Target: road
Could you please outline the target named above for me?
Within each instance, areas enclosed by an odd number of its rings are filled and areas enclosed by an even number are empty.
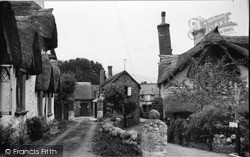
[[[91,152],[91,146],[90,144],[91,138],[94,132],[94,130],[96,126],[96,122],[93,122],[93,120],[89,120],[88,118],[79,118],[75,119],[77,122],[77,124],[70,128],[61,135],[47,145],[63,145],[63,157],[96,157],[96,155]]]

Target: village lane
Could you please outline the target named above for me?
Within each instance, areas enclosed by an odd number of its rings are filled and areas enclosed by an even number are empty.
[[[167,149],[168,157],[227,157],[230,155],[217,153],[207,151],[194,148],[179,146],[181,145],[172,144],[168,143],[167,145]]]
[[[76,125],[70,128],[63,134],[48,144],[49,145],[63,145],[63,157],[97,157],[90,151],[91,149],[91,138],[94,132],[94,130],[96,126],[96,122],[93,121],[93,119],[85,117],[80,117],[73,120],[77,121],[77,123]]]

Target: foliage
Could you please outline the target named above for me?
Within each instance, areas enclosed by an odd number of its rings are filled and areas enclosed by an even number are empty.
[[[73,73],[63,73],[61,76],[61,91],[56,95],[55,100],[57,104],[61,104],[61,100],[64,101],[68,99],[66,98],[72,97],[72,95],[74,92],[76,84],[76,81],[74,77]]]
[[[25,137],[27,133],[27,131],[25,123],[21,122],[18,127],[19,129],[18,130],[18,134],[16,138],[17,138],[17,141],[19,145],[23,145],[25,142]]]
[[[240,106],[239,101],[244,98],[240,96],[246,92],[245,88],[247,84],[240,78],[237,67],[235,63],[225,63],[225,60],[224,60],[215,64],[211,62],[207,62],[203,65],[196,66],[190,73],[190,79],[193,85],[194,86],[187,86],[184,81],[181,83],[174,83],[172,84],[180,90],[175,93],[177,98],[184,102],[188,102],[191,108],[195,111],[190,117],[190,128],[188,129],[193,135],[196,131],[200,134],[198,140],[201,136],[205,136],[210,140],[210,144],[215,131],[218,127],[225,128],[230,121],[234,121],[236,114],[239,121],[242,118],[239,113]]]
[[[0,127],[0,146],[1,150],[0,148],[0,153],[4,151],[5,149],[10,148],[11,145],[14,141],[14,135],[15,129],[11,126],[13,125],[9,125],[5,126],[1,124]]]
[[[152,109],[153,109],[157,110],[160,114],[160,119],[163,119],[163,101],[161,97],[159,98],[157,98],[153,100],[152,105]]]
[[[29,119],[28,118],[26,122],[27,128],[27,133],[29,136],[31,140],[31,141],[35,141],[40,139],[43,138],[50,129],[48,124],[47,124],[45,119],[38,117],[33,117]]]
[[[108,133],[105,133],[100,131],[101,125],[98,125],[95,130],[94,136],[92,142],[92,149],[95,154],[101,156],[142,156],[142,154],[140,148],[136,147],[135,146],[134,144],[130,144],[126,143],[121,139],[119,138],[115,138],[111,137]]]
[[[94,84],[100,84],[99,81],[100,80],[99,77],[100,70],[104,68],[102,66],[100,63],[88,60],[89,59],[81,58],[78,58],[74,59],[70,59],[69,61],[65,61],[60,64],[59,65],[59,66],[61,73],[70,73],[74,74],[72,75],[76,80],[78,82],[91,82]]]
[[[133,112],[136,107],[136,103],[128,98],[126,96],[124,87],[120,84],[111,84],[106,86],[105,86],[104,90],[105,100],[107,102],[113,104],[113,106],[114,110],[120,114],[124,113],[123,112],[123,108],[126,114],[131,113]]]
[[[186,120],[179,118],[175,119],[177,120],[173,120],[171,121],[167,131],[168,138],[168,142],[170,143],[174,143],[181,144],[182,142],[182,137],[183,139],[182,135],[184,135],[184,121]]]
[[[69,122],[68,120],[62,120],[58,122],[58,129],[66,129]]]

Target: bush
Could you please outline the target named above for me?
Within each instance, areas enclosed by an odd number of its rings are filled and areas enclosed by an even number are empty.
[[[62,120],[58,122],[58,129],[66,129],[69,122],[68,120]]]
[[[178,144],[182,144],[182,140],[183,126],[184,119],[178,118],[176,119],[174,125],[175,123],[174,130],[174,142]]]
[[[27,133],[29,136],[31,140],[31,141],[35,141],[40,139],[44,137],[46,133],[50,130],[49,125],[47,124],[45,119],[38,117],[33,117],[29,119],[28,118],[26,122],[27,128]]]
[[[101,125],[98,125],[95,130],[95,133],[93,138],[92,149],[95,154],[102,156],[141,156],[142,154],[140,148],[132,144],[125,143],[122,139],[118,138],[114,138],[109,135],[108,133],[102,132],[100,131]]]
[[[0,152],[3,152],[5,149],[10,148],[11,145],[14,141],[14,136],[13,136],[15,131],[17,131],[11,126],[13,125],[3,126],[1,123],[0,128]]]
[[[167,139],[169,143],[174,143],[174,133],[175,121],[171,121],[169,126],[167,132],[168,139]]]

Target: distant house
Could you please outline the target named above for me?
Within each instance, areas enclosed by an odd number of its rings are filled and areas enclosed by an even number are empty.
[[[95,116],[95,107],[92,101],[96,98],[96,94],[97,94],[96,90],[94,90],[95,88],[96,87],[92,85],[91,82],[77,82],[76,85],[76,87],[73,95],[74,99],[74,115],[75,117],[84,116]]]
[[[101,86],[102,89],[106,86],[110,84],[118,84],[122,85],[129,94],[128,94],[130,98],[136,102],[136,108],[134,112],[132,113],[131,117],[128,117],[127,121],[127,125],[130,126],[137,124],[140,122],[140,109],[139,105],[140,99],[140,84],[135,81],[135,79],[126,71],[125,70],[115,75],[112,75],[112,66],[108,66],[108,77]]]
[[[169,24],[165,24],[165,14],[163,14],[163,24],[158,25],[160,48],[160,59],[158,77],[158,81],[157,83],[160,89],[160,94],[163,99],[164,107],[164,116],[167,117],[178,116],[182,117],[186,117],[193,112],[189,110],[188,104],[182,103],[177,100],[173,100],[169,99],[172,90],[175,90],[170,85],[171,81],[177,81],[181,82],[185,80],[186,85],[192,85],[189,79],[190,70],[198,64],[202,64],[210,58],[215,63],[221,60],[225,55],[227,62],[243,61],[236,68],[238,68],[240,72],[240,78],[246,79],[248,87],[249,83],[248,80],[249,76],[248,72],[249,68],[249,36],[221,36],[218,31],[218,27],[217,27],[206,35],[203,30],[197,30],[193,35],[199,35],[199,38],[194,38],[199,41],[195,41],[195,46],[186,52],[182,54],[178,55],[172,55],[172,51],[170,41],[169,28]],[[242,111],[249,113],[249,104],[247,103]],[[163,37],[168,36],[168,39]],[[169,31],[164,31],[167,29]]]
[[[20,123],[26,121],[26,119],[36,116],[44,117],[48,121],[54,119],[54,94],[58,89],[59,85],[60,73],[59,69],[56,64],[52,59],[56,60],[55,52],[54,50],[57,46],[57,35],[55,20],[51,9],[42,9],[39,5],[32,1],[24,2],[19,1],[13,2],[4,1],[0,3],[2,9],[1,12],[0,20],[3,25],[1,25],[0,34],[1,41],[0,48],[0,105],[0,124],[6,124],[10,123],[16,126]]]
[[[145,82],[140,84],[141,87],[140,92],[140,106],[143,113],[145,113],[149,112],[152,106],[152,102],[156,99],[155,98],[159,97],[159,89],[157,85],[157,83],[149,83]]]

